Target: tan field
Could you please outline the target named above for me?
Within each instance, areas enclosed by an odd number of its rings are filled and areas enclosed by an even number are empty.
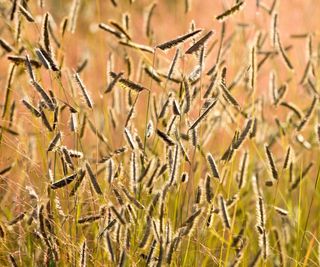
[[[234,266],[320,266],[320,194],[318,182],[320,171],[320,5],[314,0],[213,1],[174,0],[71,0],[0,0],[0,266]]]

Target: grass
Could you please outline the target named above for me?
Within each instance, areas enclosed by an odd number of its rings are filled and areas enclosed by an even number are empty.
[[[273,1],[236,3],[232,1],[89,1],[83,0],[61,1],[25,1],[5,1],[0,9],[0,82],[1,86],[0,161],[0,266],[27,266],[319,266],[319,163],[320,124],[319,93],[320,47],[316,16],[320,11],[311,1],[284,3]],[[168,74],[174,56],[178,54],[170,78]],[[292,153],[285,167],[286,153],[290,145]],[[246,151],[249,161],[242,167],[242,158]],[[273,71],[275,75],[275,83],[268,82]],[[182,182],[183,173],[189,178]],[[271,23],[276,16],[277,24]]]

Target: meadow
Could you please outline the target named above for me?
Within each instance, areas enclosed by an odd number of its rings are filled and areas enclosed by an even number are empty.
[[[199,1],[195,0],[69,0],[0,0],[0,266],[320,266],[320,195],[318,181],[320,174],[320,5],[311,0],[242,0]]]

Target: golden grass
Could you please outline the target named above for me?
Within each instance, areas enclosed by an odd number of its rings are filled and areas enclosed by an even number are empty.
[[[4,1],[0,8],[0,82],[1,86],[0,163],[0,266],[294,266],[319,266],[319,180],[320,111],[319,106],[320,40],[317,26],[320,8],[311,1],[258,1],[254,3],[247,1],[98,1],[75,0],[71,1]]]

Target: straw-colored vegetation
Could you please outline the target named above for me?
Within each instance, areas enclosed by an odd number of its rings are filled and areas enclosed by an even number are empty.
[[[320,55],[319,30],[312,26],[320,13],[315,1],[292,1],[287,7],[285,1],[184,1],[96,0],[50,1],[4,0],[0,2],[0,111],[0,266],[27,266],[319,266],[319,238],[320,114],[319,104]],[[303,20],[295,19],[303,13]]]

